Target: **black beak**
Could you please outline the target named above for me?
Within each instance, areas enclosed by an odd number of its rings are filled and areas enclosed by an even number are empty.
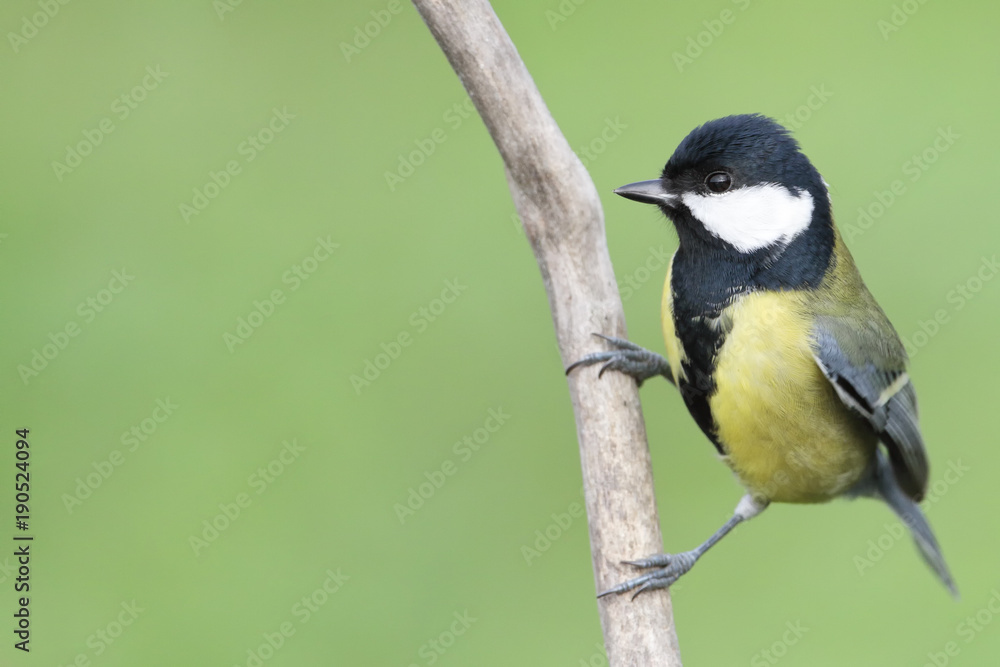
[[[614,193],[636,202],[669,206],[673,206],[679,196],[667,192],[662,181],[658,179],[633,183],[622,186],[614,190]]]

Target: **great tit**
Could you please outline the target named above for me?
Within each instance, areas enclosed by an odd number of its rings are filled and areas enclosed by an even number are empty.
[[[691,415],[746,490],[730,520],[695,550],[625,562],[648,571],[599,595],[667,588],[738,524],[760,514],[771,502],[820,503],[839,497],[881,497],[910,529],[922,557],[953,595],[957,590],[929,524],[917,504],[927,491],[929,465],[918,423],[916,393],[906,370],[908,357],[897,333],[865,285],[833,221],[828,186],[786,129],[768,117],[755,114],[730,116],[704,123],[685,137],[666,164],[659,179],[623,185],[614,193],[632,200],[656,205],[673,222],[680,242],[666,275],[661,311],[667,359],[623,339],[602,336],[612,349],[587,355],[566,370],[595,364],[633,376],[639,383],[660,374],[677,386]]]

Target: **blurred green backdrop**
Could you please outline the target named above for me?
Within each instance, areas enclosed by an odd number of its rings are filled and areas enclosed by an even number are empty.
[[[0,6],[4,92],[0,197],[0,298],[5,310],[0,381],[0,511],[7,540],[14,536],[15,428],[31,429],[31,656],[13,649],[14,556],[0,557],[3,665],[604,665],[582,501],[574,425],[539,272],[516,220],[497,153],[458,81],[410,4],[393,2],[73,2],[13,0]],[[760,111],[786,122],[832,187],[835,212],[867,281],[910,346],[936,485],[927,509],[964,596],[954,603],[926,569],[908,539],[892,532],[890,510],[869,500],[808,507],[777,506],[730,538],[673,591],[677,626],[686,665],[985,665],[1000,652],[996,471],[997,333],[1000,280],[994,280],[1000,237],[994,214],[999,7],[994,3],[849,2],[813,4],[746,0],[656,4],[553,0],[495,5],[563,131],[585,160],[605,202],[609,240],[633,340],[662,351],[658,312],[664,264],[677,239],[658,213],[612,196],[614,186],[655,176],[682,136],[705,120],[732,113]],[[667,383],[642,389],[667,549],[690,549],[728,517],[740,491]]]

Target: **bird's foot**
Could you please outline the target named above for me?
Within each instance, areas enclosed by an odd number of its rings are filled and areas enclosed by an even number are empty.
[[[661,374],[673,383],[669,362],[660,355],[645,349],[627,340],[595,333],[594,335],[607,341],[614,349],[610,351],[592,353],[571,364],[566,370],[567,375],[578,367],[603,363],[597,377],[601,377],[608,370],[618,371],[634,378],[640,386],[646,379]]]
[[[643,569],[652,569],[652,571],[622,583],[598,594],[598,598],[614,594],[619,594],[634,590],[633,600],[640,594],[647,591],[666,588],[670,586],[691,569],[701,554],[695,550],[674,554],[660,554],[633,561],[622,562]]]

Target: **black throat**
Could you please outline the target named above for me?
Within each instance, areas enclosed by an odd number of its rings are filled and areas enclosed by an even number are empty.
[[[812,223],[788,244],[767,247],[751,253],[743,253],[727,243],[713,236],[684,208],[668,212],[678,231],[680,246],[673,260],[670,285],[676,334],[687,356],[683,369],[685,377],[679,384],[682,395],[694,419],[721,453],[725,453],[717,438],[716,429],[707,401],[715,391],[714,374],[717,354],[729,330],[720,317],[723,310],[743,295],[760,290],[773,291],[815,289],[822,281],[831,262],[835,241],[832,219],[825,193],[813,193],[814,201],[824,203],[814,209]]]

